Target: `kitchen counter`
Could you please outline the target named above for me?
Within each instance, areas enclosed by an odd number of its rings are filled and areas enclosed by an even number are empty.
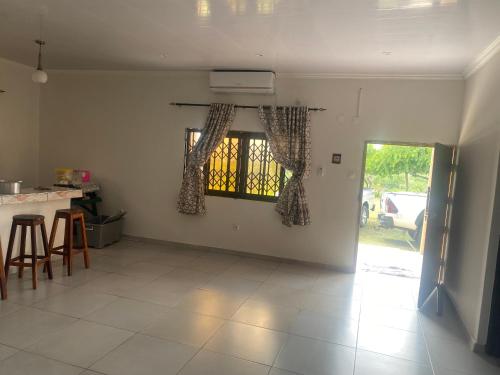
[[[53,219],[57,210],[62,209],[67,209],[71,207],[71,199],[82,197],[82,190],[57,187],[52,187],[45,190],[41,190],[33,188],[28,188],[22,189],[20,194],[4,195],[0,195],[0,242],[4,257],[4,262],[7,249],[12,219],[13,215],[26,214],[31,214],[44,215],[46,227],[49,236],[52,228]],[[56,238],[55,246],[62,244],[63,238],[64,226],[59,226]],[[13,255],[14,258],[19,252],[19,246],[20,228],[18,228]],[[36,231],[37,237],[38,251],[40,255],[43,250],[41,234],[39,230]],[[31,253],[30,240],[28,239],[26,246],[26,253]],[[17,267],[12,267],[12,272],[17,272]]]
[[[26,188],[22,189],[20,194],[0,195],[0,205],[20,204],[25,203],[45,202],[64,199],[78,198],[82,196],[82,190],[78,189],[73,189],[58,187],[52,187],[45,190],[41,190],[33,188]]]

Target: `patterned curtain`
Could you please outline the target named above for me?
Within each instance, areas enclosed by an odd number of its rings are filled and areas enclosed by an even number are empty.
[[[307,107],[267,107],[259,106],[259,116],[266,133],[274,158],[288,170],[292,171],[293,175],[285,186],[278,199],[276,210],[282,217],[283,224],[288,226],[297,225],[310,225],[309,211],[303,184],[303,179],[309,175],[311,154],[310,123],[310,115]]]
[[[227,133],[233,121],[235,114],[235,108],[233,104],[211,104],[207,120],[204,128],[201,133],[200,137],[190,153],[189,153],[178,201],[177,208],[180,213],[198,215],[202,215],[206,213],[204,192],[205,188],[204,186],[203,167],[214,150],[220,145]]]

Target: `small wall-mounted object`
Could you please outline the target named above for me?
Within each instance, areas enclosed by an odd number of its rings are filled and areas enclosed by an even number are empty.
[[[325,174],[325,170],[324,167],[320,166],[321,167],[318,167],[317,171],[317,175],[320,177],[324,177],[326,173]]]
[[[0,89],[0,94],[4,93],[7,91]]]
[[[340,154],[333,154],[332,157],[332,163],[335,164],[341,164],[342,159],[342,155]]]

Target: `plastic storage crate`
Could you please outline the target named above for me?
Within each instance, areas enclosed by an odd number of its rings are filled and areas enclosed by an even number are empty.
[[[90,218],[85,222],[88,245],[90,247],[99,249],[119,241],[122,237],[123,223],[123,217],[110,222],[105,221],[110,217],[102,215],[96,217]]]

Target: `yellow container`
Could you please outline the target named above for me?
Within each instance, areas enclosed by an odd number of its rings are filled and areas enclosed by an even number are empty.
[[[67,168],[58,168],[55,170],[56,178],[56,183],[59,184],[66,184],[68,185],[72,183],[73,179],[73,169]]]

